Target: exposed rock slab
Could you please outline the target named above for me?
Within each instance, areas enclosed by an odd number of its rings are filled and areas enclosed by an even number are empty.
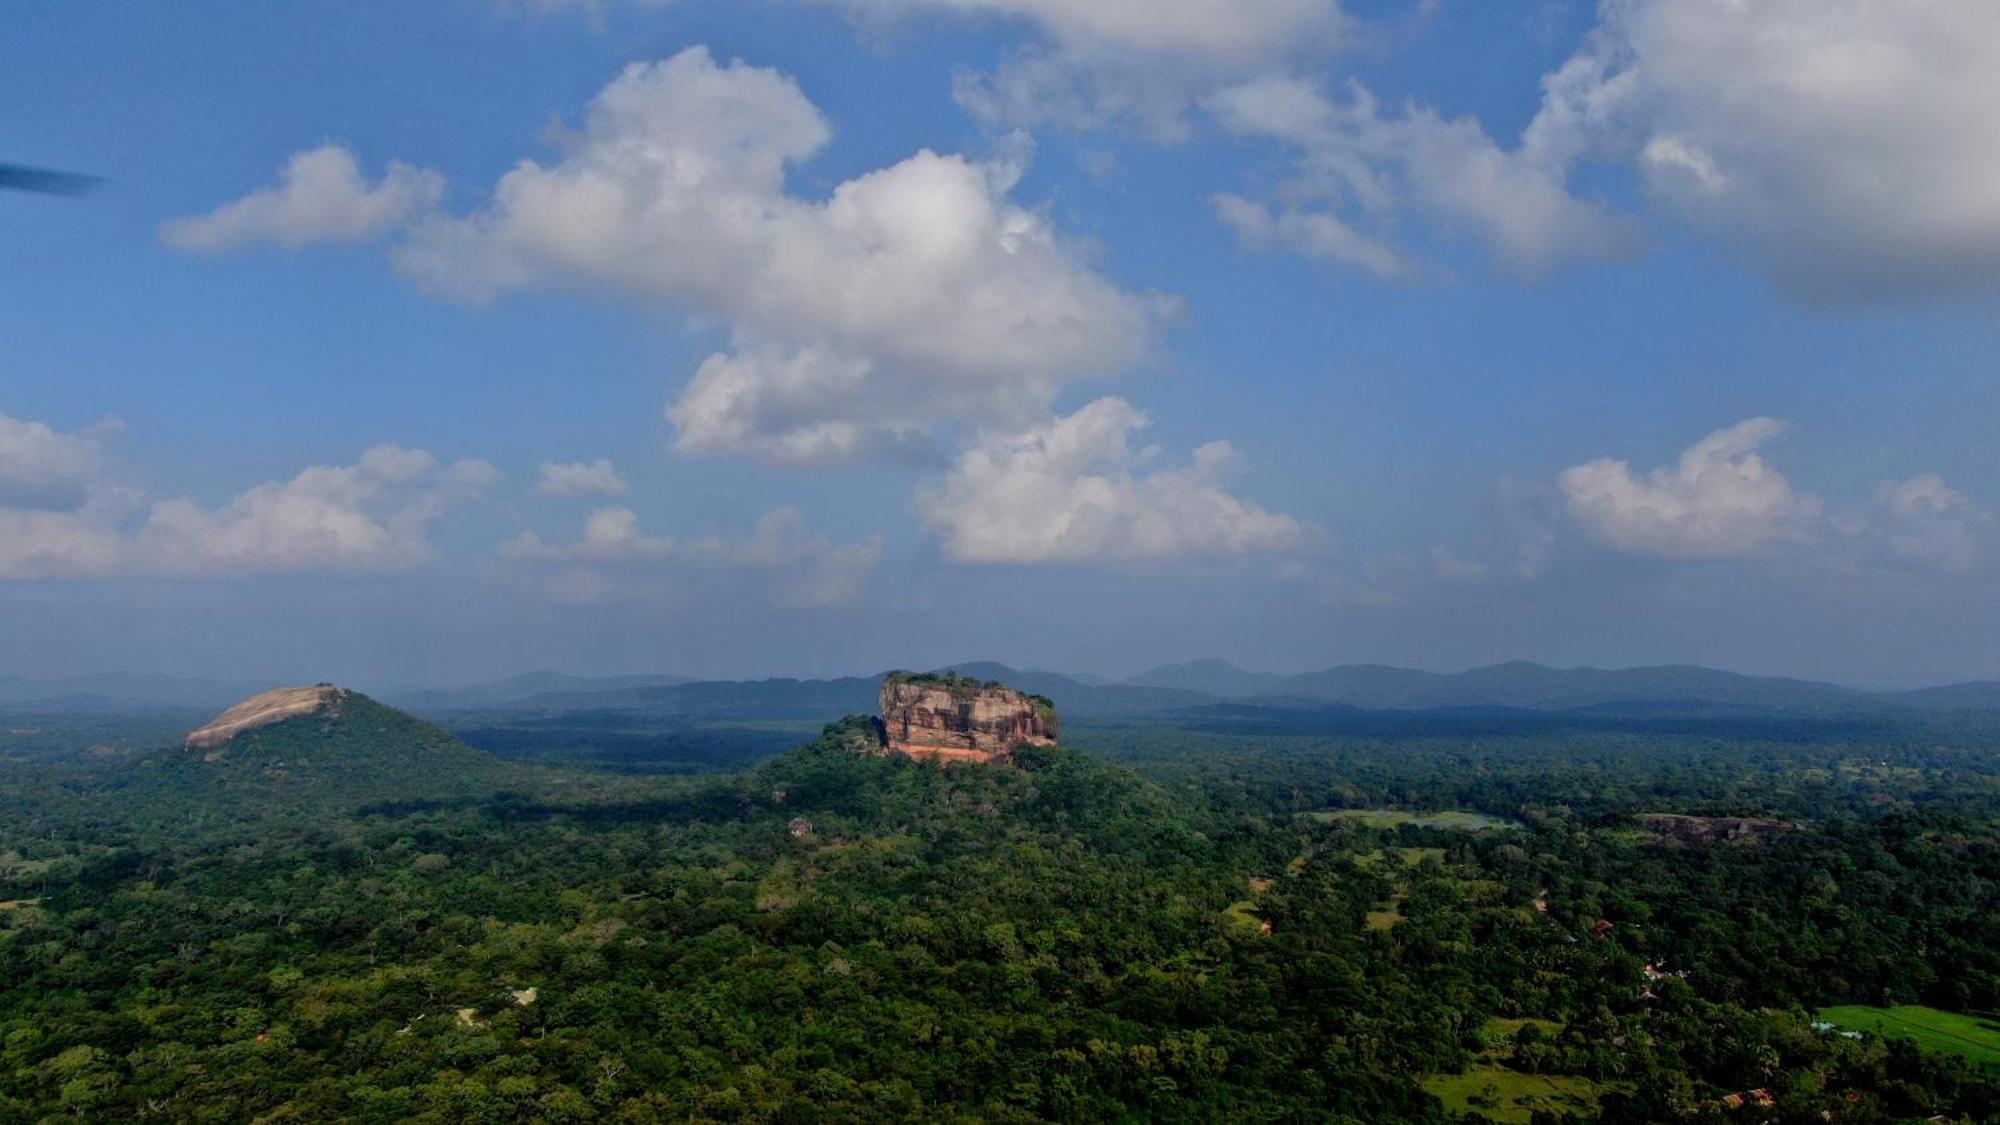
[[[1053,705],[1047,700],[995,684],[952,676],[897,674],[884,678],[879,705],[889,752],[950,762],[979,762],[1007,760],[1019,746],[1054,746],[1059,729]]]
[[[195,749],[215,749],[241,734],[291,718],[318,713],[335,705],[348,694],[344,689],[325,684],[277,689],[250,697],[230,707],[208,723],[187,735],[185,746]]]
[[[1655,833],[1659,843],[1678,846],[1704,846],[1736,842],[1762,843],[1797,829],[1797,824],[1776,820],[1736,817],[1706,817],[1660,813],[1646,813],[1639,816],[1640,823]]]

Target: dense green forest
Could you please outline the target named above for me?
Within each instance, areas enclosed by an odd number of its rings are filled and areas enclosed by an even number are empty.
[[[339,715],[295,719],[239,737],[220,754],[175,750],[105,763],[0,762],[0,1121],[103,1119],[320,1121],[863,1120],[1827,1121],[2000,1120],[2000,1074],[1965,1053],[1825,1025],[1823,1007],[1919,1005],[1961,1015],[1976,1036],[2000,1001],[2000,759],[1988,743],[1809,725],[1731,729],[1635,724],[1324,731],[1220,722],[1093,727],[1008,765],[945,767],[877,754],[872,722],[846,719],[805,744],[734,771],[640,777],[573,726],[552,742],[511,727],[500,758],[356,695]],[[757,730],[719,751],[683,729],[662,735],[663,774],[730,765],[782,732]],[[1753,819],[1735,835],[1647,814]]]

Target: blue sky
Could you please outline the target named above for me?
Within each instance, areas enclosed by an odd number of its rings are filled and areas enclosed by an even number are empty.
[[[534,667],[727,675],[843,672],[979,658],[1116,673],[1210,654],[1277,671],[1369,660],[1447,669],[1512,658],[1607,665],[1681,661],[1893,685],[1997,674],[1995,295],[2000,253],[2000,17],[1982,3],[1642,0],[1612,6],[1283,0],[825,0],[579,4],[438,0],[434,3],[144,7],[30,2],[0,32],[0,160],[101,173],[108,185],[84,199],[0,196],[0,629],[0,675],[139,670],[396,683],[458,681]]]

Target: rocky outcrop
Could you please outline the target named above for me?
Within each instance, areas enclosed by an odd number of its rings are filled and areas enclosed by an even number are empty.
[[[1639,816],[1640,823],[1655,833],[1657,842],[1672,846],[1708,846],[1723,843],[1740,842],[1761,843],[1795,830],[1799,826],[1785,821],[1736,817],[1702,817],[1676,814],[1646,813]]]
[[[880,695],[880,711],[889,752],[948,761],[992,761],[1009,759],[1017,746],[1054,746],[1059,732],[1054,706],[1048,699],[1019,692],[998,684],[949,675],[895,673],[885,678]]]
[[[295,717],[314,714],[335,706],[348,694],[346,690],[327,684],[282,688],[252,696],[230,707],[208,723],[187,735],[185,745],[192,749],[212,749],[222,746],[240,734]]]

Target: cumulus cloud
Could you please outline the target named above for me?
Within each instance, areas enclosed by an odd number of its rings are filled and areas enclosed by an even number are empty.
[[[1309,529],[1290,516],[1274,513],[1224,491],[1222,480],[1235,455],[1229,444],[1218,441],[1200,447],[1187,467],[1144,470],[1159,455],[1157,448],[1132,449],[1129,437],[1149,423],[1146,416],[1119,398],[1102,398],[1069,415],[1021,432],[988,437],[963,454],[945,477],[920,491],[916,507],[923,522],[942,540],[946,556],[961,562],[1028,563],[1129,559],[1196,554],[1239,554],[1290,548],[1305,540]]]
[[[1213,199],[1219,217],[1254,249],[1279,245],[1391,279],[1411,276],[1414,268],[1390,245],[1399,218],[1412,213],[1481,241],[1504,270],[1531,279],[1573,262],[1629,254],[1640,244],[1633,221],[1570,192],[1567,173],[1574,153],[1546,130],[1530,129],[1513,148],[1502,147],[1474,117],[1447,118],[1423,104],[1386,111],[1369,90],[1355,82],[1338,101],[1312,81],[1271,74],[1219,91],[1204,103],[1225,129],[1237,135],[1280,142],[1296,153],[1297,171],[1282,193],[1287,199],[1281,210],[1225,193]]]
[[[791,79],[773,70],[717,61],[697,46],[664,61],[632,65],[595,98],[561,161],[523,161],[498,182],[489,206],[468,216],[427,221],[396,254],[402,270],[439,294],[473,301],[527,286],[564,284],[603,287],[716,315],[731,327],[735,349],[711,358],[667,414],[684,452],[746,454],[781,462],[850,457],[878,438],[894,446],[940,419],[1020,419],[1045,409],[1061,380],[1122,369],[1139,357],[1149,340],[1157,310],[1094,272],[1042,215],[1008,200],[1019,157],[988,164],[928,151],[837,185],[824,201],[787,191],[786,171],[826,145],[831,127]]]
[[[1558,477],[1569,517],[1596,541],[1620,551],[1666,558],[1694,559],[1738,557],[1756,554],[1777,541],[1800,534],[1804,522],[1819,514],[1819,502],[1796,494],[1789,482],[1756,452],[1784,430],[1783,422],[1760,416],[1714,432],[1683,452],[1676,464],[1636,476],[1626,461],[1604,458],[1571,467]]]
[[[116,533],[77,513],[0,508],[0,579],[21,579],[107,576],[117,570],[123,559],[124,543]]]
[[[1631,161],[1655,199],[1769,269],[1785,288],[1812,299],[1859,300],[1954,290],[2000,279],[2000,67],[2000,8],[1985,0],[1931,0],[1911,5],[1862,0],[1624,0],[1603,5],[1600,26],[1577,56],[1546,80],[1544,108],[1532,131],[1552,150]]]
[[[1334,99],[1293,69],[1269,68],[1209,97],[1204,104],[1232,133],[1280,142],[1296,152],[1298,171],[1263,217],[1231,196],[1217,199],[1218,213],[1251,243],[1275,244],[1274,228],[1302,252],[1390,276],[1374,243],[1392,245],[1396,220],[1410,214],[1481,239],[1506,270],[1530,278],[1575,262],[1630,253],[1639,245],[1633,221],[1576,194],[1574,173],[1586,163],[1632,168],[1657,208],[1728,244],[1794,294],[1819,302],[1894,299],[1992,286],[2000,276],[2000,90],[2000,8],[1984,0],[1938,0],[1903,6],[1872,0],[1621,0],[1601,4],[1599,23],[1572,58],[1543,77],[1541,108],[1515,144],[1503,146],[1472,117],[1449,118],[1418,104],[1389,111],[1358,83]]]
[[[859,15],[894,16],[923,10],[1014,18],[1032,22],[1055,40],[1068,45],[1115,45],[1139,50],[1263,58],[1288,50],[1302,35],[1327,34],[1340,28],[1340,7],[1331,0],[833,0]]]
[[[362,175],[356,158],[344,147],[331,143],[294,154],[281,172],[279,183],[225,204],[204,215],[175,218],[162,225],[161,236],[170,247],[193,253],[215,253],[263,242],[294,250],[316,243],[354,243],[378,238],[439,202],[445,183],[439,174],[393,161],[380,179],[372,183]]]
[[[136,496],[111,479],[102,440],[123,427],[116,419],[107,419],[81,432],[62,432],[43,422],[0,415],[0,579],[43,578],[104,575],[113,572],[122,562],[123,543],[116,531],[117,520],[130,515]]]
[[[141,493],[112,480],[94,440],[101,426],[82,434],[62,434],[42,424],[0,418],[0,579],[109,577],[114,575],[217,576],[260,572],[394,568],[429,557],[428,530],[448,508],[477,496],[499,477],[484,461],[467,460],[441,466],[432,453],[384,444],[368,450],[355,465],[310,467],[287,481],[262,483],[213,510],[185,497],[144,503]]]
[[[104,475],[104,458],[97,435],[117,426],[113,419],[82,433],[61,433],[38,421],[22,421],[0,413],[0,508],[72,511],[86,504],[91,486]]]
[[[1882,488],[1878,494],[1882,538],[1896,557],[1958,573],[1971,572],[1976,559],[1979,540],[1990,528],[1992,517],[1934,473],[1925,473]]]
[[[1403,280],[1416,276],[1417,268],[1395,249],[1360,231],[1329,211],[1288,209],[1276,211],[1266,205],[1229,193],[1219,193],[1210,200],[1218,218],[1235,233],[1245,248],[1264,252],[1285,249],[1313,258],[1357,268],[1385,280]]]
[[[1351,26],[1336,0],[830,0],[863,19],[878,21],[927,12],[1014,20],[1034,30],[1035,42],[1016,51],[991,72],[963,70],[953,85],[961,105],[987,123],[1015,129],[1050,124],[1071,128],[1131,127],[1162,140],[1178,139],[1189,131],[1184,110],[1203,92],[1283,62],[1311,57],[1342,43]]]
[[[380,444],[366,452],[355,466],[310,466],[288,481],[264,483],[244,492],[223,508],[209,509],[188,498],[157,502],[135,537],[135,566],[152,573],[206,575],[308,570],[377,570],[409,565],[429,558],[428,528],[451,506],[478,495],[498,480],[498,471],[482,460],[463,460],[442,467],[430,452]]]
[[[543,463],[534,490],[538,494],[558,496],[603,495],[616,495],[628,492],[628,484],[608,458],[598,458],[591,462]]]
[[[657,588],[662,578],[692,579],[701,575],[756,578],[774,603],[795,608],[834,608],[858,602],[883,552],[879,535],[840,545],[810,531],[798,511],[786,508],[766,512],[746,538],[710,537],[686,540],[642,533],[636,512],[624,507],[607,507],[588,514],[578,540],[549,544],[530,531],[501,546],[503,558],[548,568],[542,588],[562,601],[596,601],[619,595],[635,596]]]

